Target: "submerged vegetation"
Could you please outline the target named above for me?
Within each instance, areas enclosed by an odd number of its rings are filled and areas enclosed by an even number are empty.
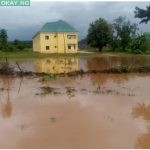
[[[10,65],[7,61],[7,60],[6,58],[6,62],[0,64],[0,74],[11,75],[13,75],[15,72],[13,67],[11,66]]]
[[[54,94],[59,93],[55,91],[59,88],[47,87],[40,87],[42,91],[42,93],[40,93],[40,95],[52,94],[56,95]],[[35,95],[39,95],[38,93]]]
[[[99,69],[89,70],[85,71],[81,69],[81,70],[71,72],[63,73],[52,73],[54,74],[49,73],[41,72],[25,71],[22,69],[21,68],[17,62],[16,61],[16,66],[17,66],[19,71],[17,71],[9,64],[7,60],[6,61],[6,62],[1,63],[0,66],[0,74],[6,75],[21,76],[35,76],[42,77],[42,81],[47,81],[51,79],[53,79],[59,76],[68,76],[68,77],[81,75],[81,76],[85,74],[89,74],[104,73],[149,73],[150,71],[150,66],[145,66],[133,67],[127,66],[113,67],[106,69]],[[69,92],[71,92],[75,90],[71,88],[66,88],[67,91]]]
[[[113,88],[113,90],[109,88],[103,87],[105,86],[99,87],[101,86],[96,87],[92,90],[87,88],[86,89],[85,88],[83,93],[83,90],[84,89],[75,89],[75,87],[65,87],[57,88],[46,86],[42,86],[44,87],[40,87],[41,91],[40,93],[37,93],[34,95],[39,96],[54,95],[62,95],[67,94],[70,98],[75,96],[75,95],[80,93],[81,94],[88,94],[90,93],[96,95],[94,94],[99,95],[99,94],[110,95],[120,95],[124,96],[122,95],[126,96],[125,95],[130,96],[134,96],[136,95],[132,93],[131,95],[130,91],[126,92],[126,93],[118,91],[119,90],[114,90]]]

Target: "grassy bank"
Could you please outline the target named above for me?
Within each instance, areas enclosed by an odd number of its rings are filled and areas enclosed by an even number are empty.
[[[29,51],[24,51],[20,52],[0,52],[0,59],[9,58],[7,59],[12,58],[12,59],[15,58],[39,58],[54,57],[52,58],[59,57],[78,57],[84,58],[91,57],[89,58],[95,57],[110,56],[133,56],[133,54],[126,53],[114,52],[87,52],[81,51],[83,52],[79,52],[76,54],[43,54],[35,52]],[[147,54],[140,54],[140,56],[150,55],[150,53],[145,53]],[[137,56],[139,56],[138,54]]]
[[[50,54],[45,54],[29,51],[23,51],[21,52],[0,52],[0,59],[6,58],[10,59],[8,58],[41,58],[54,57],[52,58],[59,57],[101,57],[102,55],[102,53],[96,52],[91,52],[89,53],[85,52],[79,53],[81,52],[74,54],[69,53],[67,54],[54,54],[56,53]]]
[[[45,54],[29,51],[24,51],[20,52],[0,52],[0,59],[6,58],[10,59],[8,58],[39,58],[54,57],[52,58],[59,57],[94,57],[99,56],[97,57],[101,56],[100,53],[84,53],[70,54],[72,53],[68,54],[58,54],[54,53],[50,54]]]

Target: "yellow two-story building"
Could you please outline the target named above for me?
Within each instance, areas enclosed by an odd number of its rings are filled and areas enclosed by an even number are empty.
[[[33,51],[43,53],[77,53],[78,47],[78,33],[76,29],[66,22],[62,20],[58,20],[60,21],[46,23],[41,29],[33,38]]]

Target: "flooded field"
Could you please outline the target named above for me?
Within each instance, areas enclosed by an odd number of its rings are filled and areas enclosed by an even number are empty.
[[[132,55],[122,56],[106,56],[108,55],[96,58],[82,58],[72,57],[64,58],[66,57],[58,58],[48,58],[30,59],[25,59],[9,60],[16,70],[18,70],[18,68],[15,63],[18,62],[23,70],[30,71],[38,72],[53,73],[62,73],[76,71],[81,69],[85,71],[90,70],[96,70],[112,68],[112,67],[129,66],[133,67],[134,66],[150,66],[150,56],[136,56]]]
[[[53,78],[48,81],[42,81],[40,77],[24,77],[0,76],[0,148],[150,148],[150,87],[150,73],[140,74],[131,73],[127,74],[110,74],[99,73],[95,74],[72,77],[61,77]],[[25,70],[29,70],[39,72],[55,73],[68,72],[82,69],[85,70],[107,68],[114,66],[124,66],[128,65],[139,66],[150,66],[150,57],[140,56],[142,57],[110,57],[106,56],[101,58],[82,59],[72,58],[63,58],[55,59],[49,58],[45,59],[25,60],[19,60],[11,61],[13,65],[15,61],[18,61],[21,67]]]

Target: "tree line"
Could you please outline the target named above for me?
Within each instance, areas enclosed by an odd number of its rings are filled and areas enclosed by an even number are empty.
[[[98,48],[99,51],[102,51],[103,47],[109,47],[110,50],[114,51],[131,52],[137,54],[143,53],[147,50],[150,49],[150,33],[144,33],[139,30],[138,25],[139,24],[132,23],[125,17],[119,16],[121,17],[116,18],[111,24],[106,20],[104,18],[100,18],[91,23],[89,27],[88,32],[87,38],[86,40],[88,45],[89,45],[92,47]],[[150,7],[149,5],[146,9],[146,10],[141,9],[137,7],[135,9],[135,18],[139,18],[141,19],[140,23],[148,23],[149,20],[150,22]]]
[[[28,41],[21,41],[17,39],[13,40],[15,41],[10,42],[8,41],[8,37],[7,30],[5,29],[0,29],[0,51],[9,52],[18,51],[22,51],[27,49],[25,48],[31,48],[32,46],[32,42]]]

